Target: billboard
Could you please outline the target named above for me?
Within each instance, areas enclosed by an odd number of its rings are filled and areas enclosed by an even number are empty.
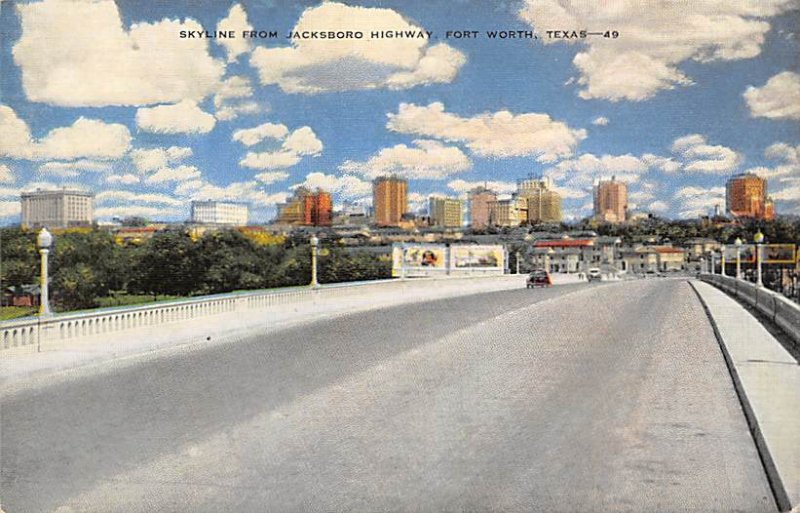
[[[447,271],[446,265],[447,263],[446,253],[447,247],[443,245],[421,244],[395,244],[393,247],[393,259],[392,276],[399,277],[397,276],[425,275],[433,273],[443,273]]]
[[[750,263],[755,263],[755,245],[751,244],[745,244],[739,247],[741,264]],[[727,245],[724,250],[725,258],[727,264],[735,264],[737,257],[737,249],[735,245]]]
[[[463,245],[457,246],[451,246],[450,255],[451,269],[456,270],[462,270],[479,269],[483,270],[500,269],[504,269],[505,263],[505,254],[503,246],[495,245],[487,246]]]
[[[768,264],[791,264],[795,263],[795,244],[768,244],[763,248],[764,254],[764,262]]]

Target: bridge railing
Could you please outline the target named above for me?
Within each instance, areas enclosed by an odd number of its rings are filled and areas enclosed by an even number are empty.
[[[796,343],[800,344],[800,306],[787,298],[778,293],[744,280],[738,280],[732,277],[717,275],[705,274],[701,276],[702,280],[713,284],[731,295],[739,298],[768,317],[785,331]]]
[[[401,294],[409,287],[438,287],[442,281],[477,280],[490,278],[476,275],[453,277],[379,280],[325,285],[317,288],[299,287],[232,293],[131,306],[97,309],[87,311],[57,314],[44,318],[33,317],[0,323],[0,353],[7,350],[36,351],[45,339],[50,343],[62,343],[98,335],[119,333],[140,328],[165,325],[224,314],[241,313],[287,305],[294,305],[324,300],[338,300],[361,294],[368,294],[378,290]]]

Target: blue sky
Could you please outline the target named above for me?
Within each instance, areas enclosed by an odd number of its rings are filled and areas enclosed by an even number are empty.
[[[459,196],[483,181],[504,194],[513,191],[515,181],[532,173],[550,176],[563,196],[566,218],[590,215],[592,183],[613,175],[629,183],[631,206],[667,217],[690,218],[724,204],[724,182],[732,174],[751,170],[766,177],[780,213],[800,214],[800,93],[797,3],[787,0],[708,1],[704,3],[620,1],[611,8],[575,0],[534,0],[494,3],[470,1],[297,2],[270,0],[232,2],[144,2],[100,0],[3,1],[0,13],[0,224],[19,222],[18,192],[44,186],[79,186],[95,192],[97,217],[140,215],[153,219],[184,220],[191,199],[226,199],[250,202],[255,223],[271,220],[279,203],[299,184],[331,190],[336,201],[370,202],[370,179],[388,172],[408,176],[415,209],[431,194]],[[420,30],[434,33],[430,38],[287,40],[284,35],[293,30]],[[548,37],[547,30],[619,31],[616,40],[595,36],[567,40]],[[181,39],[180,30],[235,30],[236,39]],[[492,40],[484,32],[494,30],[534,30],[538,39]],[[243,39],[243,30],[278,31],[277,39]],[[476,39],[447,38],[447,31],[478,30]]]

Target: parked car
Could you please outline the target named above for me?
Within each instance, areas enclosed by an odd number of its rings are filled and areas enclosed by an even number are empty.
[[[543,270],[537,270],[532,272],[531,272],[527,279],[527,288],[542,287],[548,287],[552,286],[552,280],[550,275],[547,271]]]
[[[602,280],[602,276],[601,271],[599,268],[590,268],[587,273],[587,278],[589,282],[596,281],[600,281]]]

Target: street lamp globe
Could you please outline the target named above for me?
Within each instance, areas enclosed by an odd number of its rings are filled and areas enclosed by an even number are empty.
[[[44,227],[39,233],[37,237],[37,243],[39,248],[45,249],[49,249],[51,246],[53,241],[53,237],[51,233]]]
[[[736,247],[741,247],[743,244],[743,240],[739,237],[737,237],[734,243]]]
[[[310,244],[313,246],[317,246],[319,243],[319,239],[315,235],[312,235],[311,239],[310,237]]]
[[[764,241],[765,237],[763,233],[759,230],[754,236],[754,242],[757,244],[762,244]]]

